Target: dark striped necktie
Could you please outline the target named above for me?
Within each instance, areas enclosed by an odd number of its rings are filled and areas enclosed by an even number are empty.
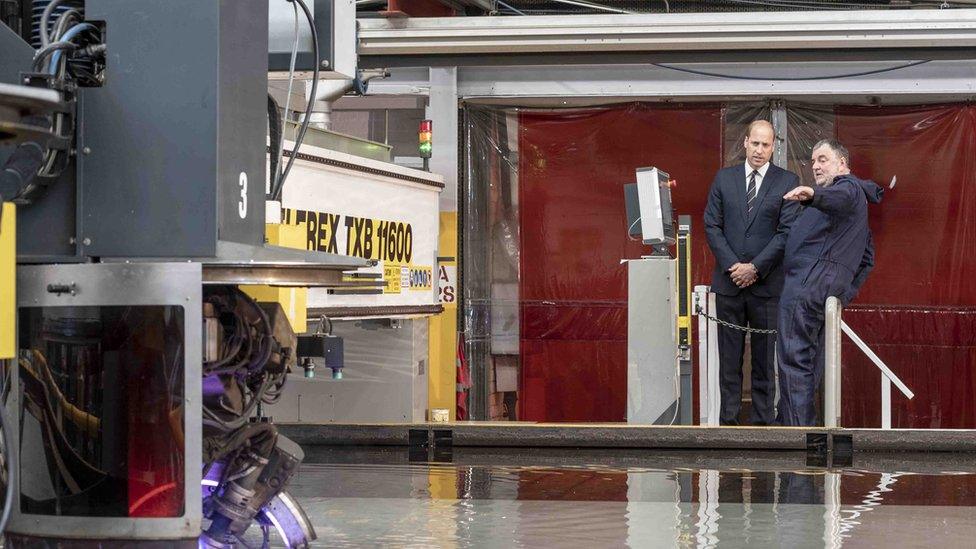
[[[747,214],[751,215],[755,199],[757,195],[756,178],[758,174],[758,171],[754,170],[751,174],[749,178],[747,189]]]

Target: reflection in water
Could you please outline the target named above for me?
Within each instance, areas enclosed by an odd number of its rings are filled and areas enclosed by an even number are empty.
[[[876,489],[868,491],[861,504],[852,506],[853,508],[841,511],[845,516],[840,519],[840,536],[849,537],[855,527],[861,524],[860,519],[863,514],[871,511],[883,504],[884,494],[893,492],[892,486],[902,474],[882,473]]]
[[[519,465],[507,465],[496,457],[459,459],[457,464],[410,463],[394,455],[346,455],[342,452],[328,455],[325,463],[306,463],[293,482],[293,490],[315,523],[321,547],[586,547],[819,547],[876,546],[885,544],[967,546],[976,535],[976,473],[950,474],[778,467],[792,459],[765,462],[770,470],[732,469],[743,461],[708,461],[715,468],[663,469],[645,466],[649,460],[628,461],[624,467],[605,460],[600,465],[558,465],[559,460],[512,458]]]
[[[714,494],[719,482],[719,471],[702,471],[699,475],[699,500],[701,504],[698,510],[697,534],[696,538],[698,547],[714,547],[718,540],[716,535],[718,528],[718,522],[721,516],[718,512],[719,499]]]

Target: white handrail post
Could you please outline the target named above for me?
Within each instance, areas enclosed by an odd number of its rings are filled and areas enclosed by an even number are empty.
[[[831,296],[826,299],[825,310],[825,349],[824,408],[825,428],[840,428],[841,404],[841,304],[835,296]]]
[[[708,364],[710,359],[708,350],[709,322],[704,314],[698,314],[698,333],[699,339],[698,362],[699,418],[700,425],[709,425],[710,419],[708,412],[708,402],[711,397],[708,391]],[[708,293],[709,287],[700,285],[694,287],[694,299],[696,314],[699,309],[704,312],[708,310]]]
[[[718,343],[718,325],[713,321],[709,321],[708,340],[708,368],[709,418],[709,426],[716,426],[720,425],[720,409],[721,399],[719,375],[720,365],[720,357]],[[717,303],[716,294],[709,292],[707,296],[708,313],[712,318],[717,318]]]
[[[881,400],[882,422],[882,429],[891,429],[891,392],[892,384],[890,379],[882,372],[881,381]]]

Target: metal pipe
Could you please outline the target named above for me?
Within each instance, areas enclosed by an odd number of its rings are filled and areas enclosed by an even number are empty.
[[[709,426],[719,426],[720,405],[721,399],[720,394],[719,369],[718,329],[716,324],[712,321],[709,321],[708,336],[708,392],[710,396],[709,401]],[[714,318],[717,317],[717,307],[715,293],[708,293],[707,310],[710,316]]]
[[[439,55],[560,52],[573,53],[623,51],[638,52],[751,50],[748,55],[755,58],[755,50],[775,51],[837,49],[850,56],[852,51],[862,50],[868,59],[872,50],[886,48],[904,50],[906,59],[925,59],[929,50],[940,48],[966,48],[976,46],[976,9],[955,9],[951,10],[916,10],[815,12],[817,24],[810,24],[811,12],[770,12],[757,19],[755,13],[641,14],[623,18],[613,14],[580,16],[481,17],[382,19],[358,19],[357,52],[364,67],[362,57],[398,55],[422,56]],[[590,3],[570,0],[594,8]]]
[[[826,300],[825,315],[825,385],[824,394],[825,398],[824,411],[825,427],[830,428],[840,427],[840,413],[841,387],[840,383],[841,351],[841,304],[837,297],[831,296]]]
[[[850,338],[881,371],[883,376],[887,377],[908,399],[912,399],[914,394],[900,379],[863,341],[846,323],[841,322],[841,328]]]
[[[891,380],[882,373],[881,382],[881,400],[882,422],[882,429],[891,429]]]
[[[775,139],[773,155],[773,163],[781,168],[788,169],[788,141],[786,137],[788,134],[788,117],[785,102],[781,100],[776,100],[771,103],[771,121],[774,128],[775,135]]]
[[[698,356],[699,421],[699,425],[709,425],[709,408],[708,404],[709,398],[708,387],[708,321],[704,314],[698,314],[699,351]],[[699,285],[694,288],[694,299],[696,315],[699,310],[707,311],[708,286]]]
[[[320,129],[331,130],[332,122],[333,103],[347,93],[353,90],[356,85],[354,79],[341,79],[333,80],[325,79],[319,81],[314,98],[310,97],[311,91],[311,81],[306,83],[306,99],[314,101],[315,107],[310,116],[310,125]],[[368,69],[359,72],[359,79],[364,84],[375,78],[383,78],[388,77],[390,73],[387,69]]]
[[[557,3],[570,5],[589,8],[600,11],[618,14],[637,14],[637,12],[616,8],[579,0],[552,0]]]
[[[526,13],[523,12],[502,1],[503,0],[498,0],[498,5],[499,5],[506,8],[520,16],[526,16]]]

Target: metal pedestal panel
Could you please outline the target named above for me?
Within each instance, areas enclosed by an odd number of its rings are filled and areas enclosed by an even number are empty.
[[[677,402],[680,392],[678,376],[678,353],[676,333],[676,321],[677,313],[675,260],[665,257],[652,257],[628,261],[628,380],[627,419],[628,423],[653,424],[678,423]]]

